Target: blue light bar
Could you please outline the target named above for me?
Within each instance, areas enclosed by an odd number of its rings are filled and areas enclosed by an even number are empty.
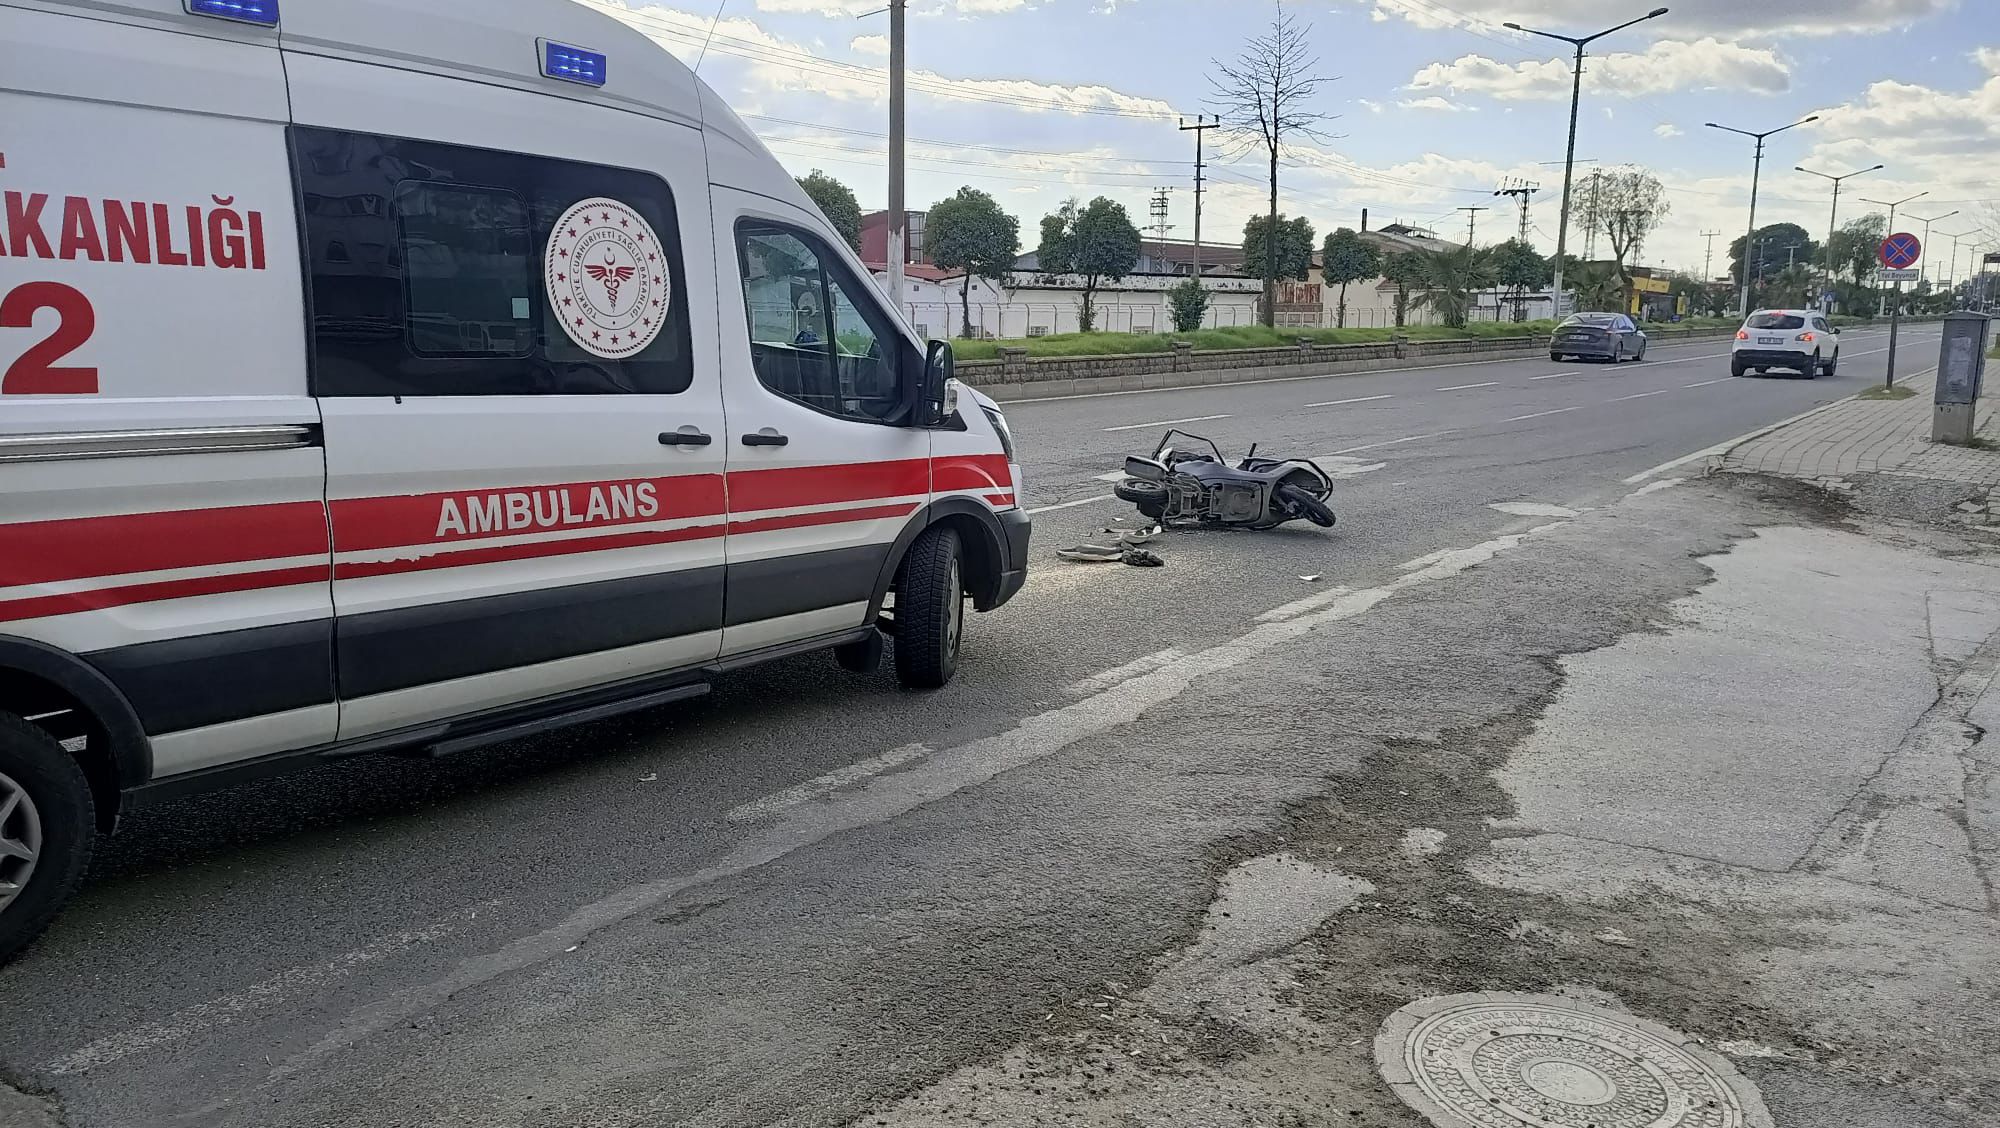
[[[279,0],[184,0],[186,11],[194,15],[207,16],[271,27],[279,25]]]
[[[605,86],[607,75],[607,57],[603,54],[549,40],[537,40],[541,48],[541,72],[545,77],[597,87]]]

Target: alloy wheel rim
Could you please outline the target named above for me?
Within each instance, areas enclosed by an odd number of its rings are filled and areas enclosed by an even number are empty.
[[[27,887],[43,847],[43,832],[38,809],[26,789],[6,774],[0,772],[0,913],[4,911]]]
[[[961,582],[960,563],[953,559],[949,575],[949,599],[947,641],[948,653],[954,655],[958,652],[962,628],[964,599]]]

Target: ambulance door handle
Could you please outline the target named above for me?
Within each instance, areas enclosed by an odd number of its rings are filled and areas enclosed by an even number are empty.
[[[658,440],[662,445],[679,446],[707,446],[713,442],[713,437],[690,426],[674,432],[659,433]]]
[[[789,440],[787,436],[777,433],[771,429],[767,428],[762,431],[753,433],[746,433],[741,438],[743,445],[755,447],[762,446],[780,447],[788,445]]]

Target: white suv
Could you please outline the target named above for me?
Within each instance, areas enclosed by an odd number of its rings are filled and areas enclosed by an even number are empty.
[[[1815,310],[1761,310],[1752,313],[1736,335],[1732,348],[1731,375],[1740,377],[1751,371],[1761,374],[1772,368],[1791,369],[1811,378],[1820,374],[1835,375],[1839,357],[1839,330],[1831,325],[1823,312]]]

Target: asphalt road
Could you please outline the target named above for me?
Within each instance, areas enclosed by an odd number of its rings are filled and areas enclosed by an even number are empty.
[[[1281,803],[1312,792],[1321,772],[1246,765],[1179,732],[1175,717],[1230,715],[1202,672],[1282,662],[1288,606],[1425,580],[1408,566],[1540,524],[1540,507],[1596,507],[1633,492],[1644,473],[1856,391],[1882,377],[1883,335],[1849,332],[1840,375],[1827,380],[1729,378],[1726,341],[1655,347],[1646,362],[1613,367],[1526,360],[1008,405],[1037,515],[1035,576],[1014,605],[973,622],[958,682],[926,696],[807,657],[729,678],[704,700],[436,763],[381,759],[347,761],[138,814],[104,850],[82,895],[36,948],[0,973],[0,1078],[55,1095],[71,1125],[841,1124],[1031,1033],[1090,982],[1144,979],[1148,960],[1186,937],[1208,903],[1215,850],[1225,841],[1266,832]],[[1099,479],[1178,418],[1225,446],[1326,457],[1341,474],[1335,531],[1173,532],[1156,545],[1167,568],[1059,564],[1048,554],[1129,516]],[[1936,363],[1935,331],[1903,336],[1904,374]],[[1435,638],[1439,659],[1476,642],[1493,608],[1472,608],[1461,638]],[[1266,702],[1230,730],[1251,736],[1286,724]],[[1186,677],[1139,677],[1186,654],[1198,657]],[[1295,692],[1337,701],[1344,687],[1304,678]]]

